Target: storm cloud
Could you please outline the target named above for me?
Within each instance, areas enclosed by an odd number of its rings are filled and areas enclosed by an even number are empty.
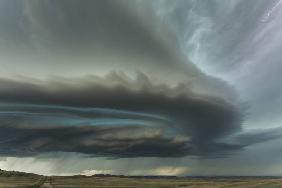
[[[177,157],[188,155],[207,155],[211,153],[229,150],[227,145],[217,143],[216,139],[226,136],[240,130],[242,118],[238,108],[222,99],[203,95],[196,94],[189,90],[189,85],[181,83],[174,87],[170,87],[164,84],[157,84],[144,74],[139,73],[135,79],[128,78],[125,74],[114,72],[103,78],[92,76],[81,79],[60,79],[64,81],[36,82],[29,82],[1,79],[0,97],[2,102],[1,109],[1,129],[4,133],[1,137],[2,152],[8,154],[10,147],[17,154],[24,155],[37,154],[41,152],[78,152],[88,154],[115,157],[140,157],[144,156]]]
[[[2,6],[11,13],[1,13],[0,25],[6,26],[0,31],[2,43],[0,44],[4,70],[0,82],[0,124],[2,132],[0,152],[6,155],[35,155],[46,152],[74,152],[107,157],[180,157],[188,155],[200,156],[232,149],[232,144],[217,143],[217,139],[241,130],[242,114],[239,109],[239,101],[235,90],[222,80],[203,73],[183,55],[174,32],[160,22],[149,2],[140,7],[138,1],[86,1],[82,3],[76,0],[48,1],[32,1],[3,1]],[[102,130],[107,130],[107,138]]]
[[[74,161],[81,161],[83,156],[92,161],[83,166],[72,167],[84,171],[89,164],[102,170],[103,164],[115,164],[105,169],[112,171],[120,164],[123,168],[120,172],[127,172],[124,166],[129,161],[134,161],[130,167],[132,172],[142,170],[140,161],[145,163],[156,158],[148,167],[175,169],[193,161],[201,161],[208,166],[201,167],[194,165],[192,171],[196,172],[213,170],[215,165],[225,161],[224,170],[228,165],[235,166],[237,154],[243,158],[238,161],[241,166],[247,157],[242,153],[251,151],[259,145],[281,138],[281,130],[278,126],[280,118],[281,96],[279,81],[281,69],[279,64],[280,54],[281,28],[279,20],[281,2],[274,0],[269,1],[257,0],[244,1],[240,0],[227,1],[163,0],[145,1],[129,0],[40,0],[1,0],[0,6],[0,156],[13,157],[17,160],[28,158],[39,159],[42,155],[58,160],[65,155],[74,155]],[[97,160],[102,164],[93,163]],[[60,169],[61,164],[55,168]]]

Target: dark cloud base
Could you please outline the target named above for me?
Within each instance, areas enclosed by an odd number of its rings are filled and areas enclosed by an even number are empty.
[[[177,141],[172,138],[166,138],[160,135],[154,138],[147,136],[136,138],[116,138],[114,135],[123,131],[130,132],[130,128],[126,127],[118,128],[105,128],[84,126],[82,127],[69,127],[65,126],[61,127],[33,128],[23,128],[10,126],[0,127],[5,134],[1,134],[1,155],[24,156],[30,156],[48,152],[74,152],[92,155],[97,157],[106,156],[111,158],[128,157],[148,157],[152,156],[169,157],[178,157],[183,156],[188,153],[189,147],[187,143],[183,141]],[[102,137],[110,133],[113,136],[104,138]]]
[[[37,82],[23,82],[4,79],[0,79],[0,98],[3,103],[0,108],[1,120],[0,129],[1,127],[0,153],[7,155],[35,155],[46,152],[75,152],[98,156],[117,157],[180,157],[188,155],[207,156],[216,153],[223,153],[227,151],[241,149],[240,145],[218,143],[216,140],[234,133],[240,131],[242,118],[236,107],[218,98],[194,94],[183,83],[173,88],[165,85],[157,85],[145,75],[140,73],[135,81],[125,77],[121,77],[117,74],[107,79],[99,79],[95,77],[86,81],[68,79],[63,81],[49,83]]]
[[[31,81],[27,82],[4,79],[0,79],[0,99],[2,103],[0,107],[0,154],[8,156],[31,156],[53,152],[73,152],[85,154],[92,156],[100,156],[112,158],[147,157],[182,157],[187,155],[205,157],[222,157],[233,151],[237,151],[249,145],[277,138],[281,135],[274,131],[262,132],[255,134],[243,133],[241,128],[242,116],[238,108],[221,99],[197,94],[190,91],[188,86],[181,83],[174,87],[169,87],[163,84],[158,85],[145,75],[141,74],[134,80],[130,79],[123,75],[113,74],[108,78],[90,77],[86,79],[62,79],[56,82]]]

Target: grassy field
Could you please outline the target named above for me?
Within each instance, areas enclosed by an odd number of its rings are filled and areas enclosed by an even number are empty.
[[[48,177],[28,175],[29,176],[19,175],[21,176],[15,175],[12,176],[0,177],[0,188],[226,188],[282,188],[282,179],[274,178],[153,178],[113,177],[87,177],[83,176],[63,177]]]
[[[0,188],[38,188],[46,181],[46,177],[30,173],[26,173],[13,171],[6,171],[0,170]]]
[[[0,177],[0,188],[37,188],[41,186],[45,180],[45,178],[33,177]]]
[[[255,178],[232,179],[199,179],[189,178],[161,179],[133,178],[128,178],[108,177],[104,178],[98,177],[80,177],[76,178],[72,177],[53,177],[51,180],[51,185],[55,188],[117,188],[186,188],[224,188],[222,187],[231,188],[282,188],[282,179],[262,179]]]

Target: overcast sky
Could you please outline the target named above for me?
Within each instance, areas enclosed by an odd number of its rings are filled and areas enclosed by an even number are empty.
[[[50,175],[54,174],[65,175],[102,173],[140,175],[282,175],[281,143],[282,129],[282,96],[281,75],[282,26],[278,19],[282,17],[282,1],[276,0],[209,0],[152,0],[41,0],[1,0],[0,6],[0,168],[7,170],[17,170]]]

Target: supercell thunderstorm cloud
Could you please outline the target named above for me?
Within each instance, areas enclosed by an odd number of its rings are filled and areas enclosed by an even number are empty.
[[[78,174],[84,170],[107,172],[118,174],[151,174],[152,168],[163,169],[171,168],[178,172],[172,175],[234,175],[238,174],[265,175],[282,174],[279,156],[282,132],[280,113],[282,108],[281,91],[281,52],[282,26],[278,19],[282,16],[282,1],[248,0],[215,0],[207,1],[201,0],[132,0],[84,0],[25,0],[19,1],[1,0],[0,6],[0,168],[33,172],[44,174]]]

